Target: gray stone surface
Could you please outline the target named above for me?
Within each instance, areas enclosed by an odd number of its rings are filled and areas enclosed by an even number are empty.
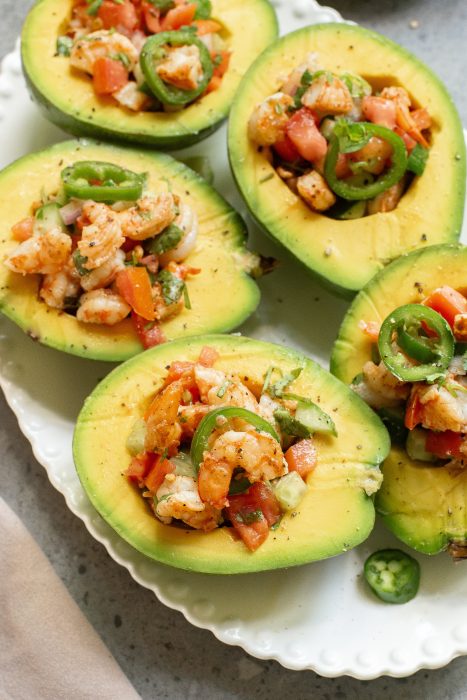
[[[34,459],[29,446],[19,430],[15,417],[0,397],[0,453],[2,457],[1,493],[33,534],[84,613],[104,640],[143,699],[157,698],[213,700],[219,698],[272,700],[276,698],[351,699],[368,700],[380,698],[459,700],[467,697],[467,658],[458,659],[442,670],[420,672],[409,678],[400,680],[384,678],[369,682],[360,682],[350,678],[324,679],[311,672],[291,672],[272,662],[264,662],[251,658],[240,649],[223,645],[208,632],[194,628],[179,613],[171,611],[158,602],[152,594],[134,582],[125,569],[116,564],[90,536],[81,521],[69,512],[61,495],[50,485],[45,472]],[[339,0],[331,4],[346,17],[383,32],[410,48],[431,66],[446,83],[456,101],[463,120],[467,125],[467,100],[465,88],[467,61],[465,42],[467,27],[467,1],[457,0],[442,3],[437,0]],[[23,18],[30,4],[27,0],[1,0],[2,20],[0,24],[0,56],[12,48]]]

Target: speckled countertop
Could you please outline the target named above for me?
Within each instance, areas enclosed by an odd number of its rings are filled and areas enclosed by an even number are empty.
[[[324,679],[311,672],[291,672],[272,662],[264,662],[250,657],[238,648],[223,645],[208,632],[194,628],[179,614],[164,607],[151,593],[134,582],[128,573],[111,559],[100,544],[93,540],[80,520],[69,512],[62,497],[50,484],[43,468],[35,461],[28,443],[20,432],[14,416],[0,397],[0,453],[2,457],[1,494],[33,534],[71,594],[107,645],[143,699],[156,698],[213,700],[219,698],[272,700],[276,698],[310,698],[314,700],[354,698],[361,700],[385,698],[458,700],[467,698],[467,658],[459,658],[442,670],[420,672],[406,679],[383,678],[367,683],[348,678]],[[406,46],[432,67],[446,83],[458,106],[463,122],[467,125],[467,93],[465,89],[466,72],[467,0],[452,0],[442,3],[437,0],[337,0],[329,3],[345,17],[384,33]],[[1,0],[2,18],[0,25],[0,57],[11,49],[29,5],[29,0]]]

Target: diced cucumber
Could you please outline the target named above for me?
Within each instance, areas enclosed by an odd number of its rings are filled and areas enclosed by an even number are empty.
[[[411,459],[428,462],[432,463],[438,461],[438,458],[434,455],[426,450],[426,431],[420,428],[415,428],[408,433],[406,444],[406,450],[408,455]]]
[[[287,434],[296,436],[300,438],[307,438],[316,432],[337,435],[336,427],[331,417],[326,413],[315,403],[294,394],[284,394],[283,398],[297,401],[297,408],[294,417],[286,408],[281,408],[274,412],[274,416],[283,432]]]
[[[321,122],[320,126],[320,130],[323,136],[329,141],[336,125],[336,121],[330,117],[325,117]]]
[[[189,455],[183,452],[179,452],[176,456],[169,460],[175,465],[175,473],[178,475],[191,477],[195,479],[197,478],[196,471]]]
[[[58,228],[65,233],[69,233],[69,232],[61,217],[58,203],[52,202],[42,206],[36,211],[34,223],[34,235],[42,234],[54,228]]]
[[[308,488],[306,484],[297,471],[292,471],[282,477],[271,483],[275,495],[282,509],[287,511],[296,508],[303,498]]]
[[[131,455],[135,456],[145,451],[145,439],[147,430],[146,421],[142,418],[138,418],[135,422],[130,433],[127,438],[126,446]]]

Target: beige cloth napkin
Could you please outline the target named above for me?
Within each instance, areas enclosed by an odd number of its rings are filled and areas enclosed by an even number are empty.
[[[21,522],[0,497],[0,697],[5,700],[140,700],[140,696],[136,693],[110,653],[71,597],[44,555]]]

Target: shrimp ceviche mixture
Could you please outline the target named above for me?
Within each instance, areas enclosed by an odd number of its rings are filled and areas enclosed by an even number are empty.
[[[354,379],[352,387],[363,399],[379,413],[389,429],[393,442],[405,444],[407,453],[411,459],[463,468],[467,462],[467,297],[447,285],[436,289],[419,304],[409,304],[399,307],[390,314],[379,328],[376,322],[363,320],[358,324],[374,344],[374,359],[365,363],[361,374]]]
[[[12,236],[19,243],[7,256],[4,263],[13,272],[24,275],[40,275],[39,298],[50,307],[75,315],[78,322],[111,326],[131,316],[138,336],[144,347],[150,347],[164,341],[159,322],[190,307],[186,278],[201,271],[182,263],[195,246],[198,229],[197,217],[192,208],[170,192],[151,193],[145,189],[146,177],[110,163],[94,161],[80,161],[62,170],[60,190],[32,204],[32,214],[12,226]]]
[[[294,511],[309,487],[304,481],[317,465],[317,450],[311,434],[317,431],[336,435],[332,419],[310,400],[287,392],[287,387],[300,373],[300,367],[285,375],[279,369],[271,367],[265,376],[263,385],[255,386],[251,378],[219,370],[214,367],[219,355],[213,348],[204,347],[197,362],[175,361],[170,366],[164,383],[151,402],[143,418],[136,421],[127,441],[127,448],[133,457],[125,475],[140,487],[157,519],[166,524],[186,526],[207,532],[223,526],[231,526],[249,550],[254,551],[268,538],[270,529],[277,526],[284,512]]]
[[[362,76],[349,73],[337,75],[318,66],[317,55],[313,53],[286,78],[279,90],[255,107],[248,126],[249,137],[261,150],[265,149],[279,177],[313,210],[337,219],[354,219],[395,209],[414,176],[422,175],[429,153],[431,118],[426,109],[414,105],[406,89],[392,86],[376,91]]]
[[[218,89],[229,66],[230,54],[225,40],[221,37],[222,25],[211,17],[212,6],[210,0],[80,0],[74,0],[71,17],[63,33],[57,40],[57,54],[69,56],[71,68],[91,76],[95,95],[111,97],[122,107],[136,112],[147,111],[174,111],[182,109],[204,95]]]

